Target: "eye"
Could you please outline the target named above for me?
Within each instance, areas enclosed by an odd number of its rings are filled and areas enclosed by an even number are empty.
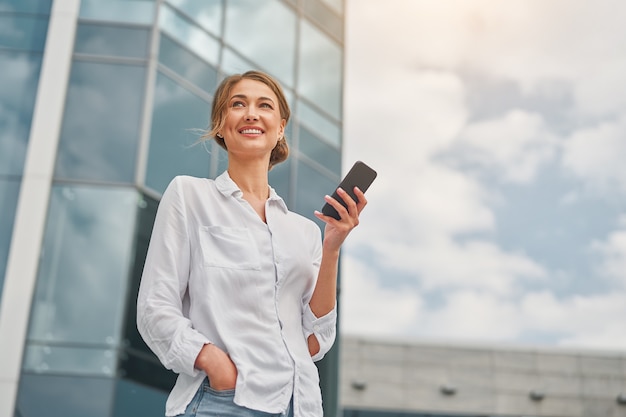
[[[245,103],[242,101],[238,100],[231,102],[231,107],[245,107]]]
[[[264,108],[273,109],[273,107],[270,103],[264,102],[266,103],[261,103],[259,106],[259,107]]]

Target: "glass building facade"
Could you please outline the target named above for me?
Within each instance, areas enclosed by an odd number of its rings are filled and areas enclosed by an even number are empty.
[[[343,0],[0,0],[0,263],[0,354],[21,364],[16,378],[8,371],[0,371],[0,416],[30,417],[35,416],[160,416],[175,375],[163,368],[138,335],[135,324],[137,290],[159,198],[172,177],[181,174],[214,178],[226,168],[226,153],[213,142],[197,143],[201,131],[207,127],[213,91],[224,76],[258,68],[275,76],[284,87],[293,115],[286,132],[291,157],[270,172],[270,182],[292,210],[311,218],[340,179],[342,138],[343,44]],[[337,356],[338,343],[319,365],[326,416],[337,415]],[[29,219],[35,197],[40,196],[41,225]],[[56,120],[43,95],[60,97]],[[50,168],[45,176],[37,159],[48,159]],[[70,43],[65,58],[55,46]],[[51,154],[44,152],[45,147],[54,144]],[[32,277],[19,271],[32,269]]]

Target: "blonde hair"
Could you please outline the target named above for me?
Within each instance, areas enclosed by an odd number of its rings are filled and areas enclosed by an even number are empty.
[[[285,96],[279,83],[271,76],[262,72],[253,70],[240,74],[234,74],[224,79],[217,88],[213,100],[211,114],[211,127],[206,133],[201,136],[200,140],[215,140],[223,149],[227,150],[226,145],[223,138],[218,136],[218,132],[223,128],[225,121],[227,112],[227,108],[232,88],[240,81],[246,79],[258,81],[266,85],[273,91],[277,98],[280,115],[285,121],[285,125],[289,120],[291,112]],[[268,170],[277,164],[286,160],[289,154],[289,149],[284,135],[278,141],[271,153]]]

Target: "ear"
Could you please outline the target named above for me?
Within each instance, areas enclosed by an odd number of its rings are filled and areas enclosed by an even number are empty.
[[[279,138],[283,138],[284,136],[286,124],[286,120],[282,118],[279,130]]]

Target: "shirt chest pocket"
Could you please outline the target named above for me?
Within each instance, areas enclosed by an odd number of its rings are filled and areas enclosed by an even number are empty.
[[[260,270],[260,259],[259,252],[249,230],[244,228],[217,226],[202,226],[199,231],[199,239],[205,266],[234,269]]]

